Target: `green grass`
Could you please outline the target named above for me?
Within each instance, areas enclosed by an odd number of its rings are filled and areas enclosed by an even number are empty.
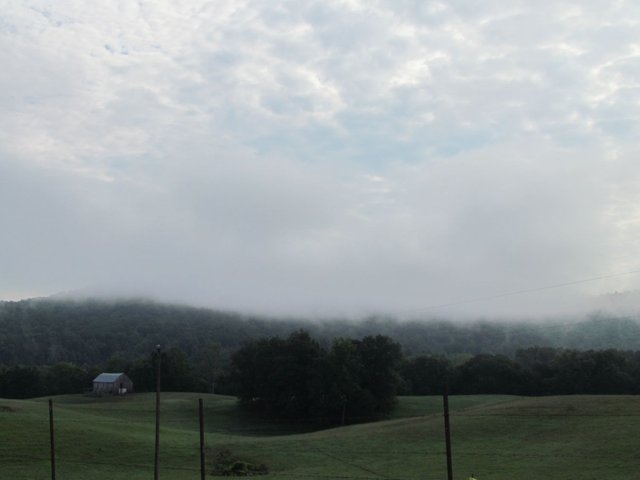
[[[436,479],[446,478],[441,397],[403,397],[390,420],[317,431],[304,431],[304,427],[271,422],[241,414],[233,397],[177,393],[162,396],[161,479],[199,479],[197,399],[201,395],[205,400],[206,440],[210,459],[216,449],[226,448],[245,461],[267,464],[272,474],[262,478],[273,480],[346,478]],[[529,398],[508,396],[461,396],[450,398],[455,479],[466,479],[473,471],[478,479],[568,480],[575,479],[640,479],[640,396],[580,396]],[[61,480],[132,480],[153,478],[154,398],[153,394],[137,394],[123,398],[93,398],[81,396],[54,397],[57,452],[57,478]],[[0,400],[0,479],[50,479],[47,399],[17,400]]]

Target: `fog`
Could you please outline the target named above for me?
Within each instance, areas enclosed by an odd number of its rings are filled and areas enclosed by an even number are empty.
[[[640,10],[629,2],[554,2],[552,6],[492,1],[473,8],[457,3],[324,2],[300,5],[188,2],[115,2],[95,8],[68,1],[23,1],[0,12],[0,60],[9,68],[0,81],[0,300],[68,292],[78,295],[142,296],[167,301],[264,314],[318,316],[388,314],[409,318],[434,316],[527,318],[578,314],[599,309],[637,312],[640,271],[640,170],[638,166],[637,47],[635,37]]]

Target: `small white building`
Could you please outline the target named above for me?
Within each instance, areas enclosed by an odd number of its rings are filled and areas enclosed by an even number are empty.
[[[102,373],[93,380],[93,394],[104,394],[123,395],[127,393],[131,393],[133,390],[133,384],[130,378],[125,373]]]

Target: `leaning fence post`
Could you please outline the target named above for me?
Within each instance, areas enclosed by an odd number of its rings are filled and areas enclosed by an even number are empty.
[[[199,397],[198,405],[199,403],[199,420],[200,442],[200,462],[201,480],[205,480],[205,453],[204,430],[204,422],[203,403],[203,399]]]
[[[445,436],[446,450],[447,464],[447,468],[448,480],[453,480],[452,462],[451,441],[449,415],[448,392],[448,387],[446,384],[444,388],[443,398],[444,418]]]
[[[53,413],[53,406],[52,399],[48,400],[49,415],[50,437],[50,448],[51,470],[51,480],[56,480],[55,457],[54,428]]]

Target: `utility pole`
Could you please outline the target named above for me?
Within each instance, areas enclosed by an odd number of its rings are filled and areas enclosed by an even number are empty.
[[[453,480],[452,460],[451,441],[449,415],[448,392],[448,385],[445,384],[443,396],[444,420],[445,434],[446,450],[447,464],[447,468],[448,480]]]
[[[199,420],[200,442],[200,462],[201,480],[205,480],[205,452],[204,429],[204,424],[203,399],[200,397],[198,402],[199,408]]]
[[[154,480],[159,480],[159,455],[160,415],[160,389],[161,381],[160,383],[161,365],[161,348],[159,344],[156,347],[156,407],[155,442],[154,478]]]
[[[56,479],[55,458],[54,429],[53,412],[53,408],[52,399],[49,399],[48,402],[49,413],[50,435],[50,448],[51,470],[51,479],[54,480]]]

